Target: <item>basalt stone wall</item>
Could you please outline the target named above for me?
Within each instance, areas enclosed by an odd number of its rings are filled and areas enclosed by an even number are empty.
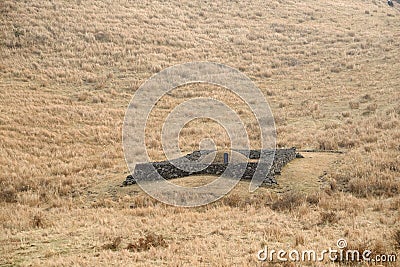
[[[275,156],[271,168],[268,168],[269,164],[261,162],[249,162],[226,164],[222,164],[214,163],[210,164],[194,163],[203,156],[214,151],[208,150],[196,151],[185,156],[171,161],[155,162],[151,163],[137,164],[133,175],[128,175],[122,185],[130,185],[136,183],[137,180],[155,180],[159,179],[154,170],[165,179],[170,179],[189,176],[192,175],[223,175],[226,177],[232,177],[244,179],[251,179],[256,171],[260,174],[265,177],[264,184],[275,184],[277,183],[274,177],[276,174],[280,174],[282,168],[289,162],[300,155],[296,153],[295,147],[290,149],[277,149],[275,152]],[[260,159],[260,156],[270,157],[274,156],[274,151],[268,150],[234,150],[247,156],[251,159]],[[189,161],[193,161],[193,163],[182,163],[183,158],[189,159]],[[178,163],[179,162],[182,169],[175,166],[174,163]]]

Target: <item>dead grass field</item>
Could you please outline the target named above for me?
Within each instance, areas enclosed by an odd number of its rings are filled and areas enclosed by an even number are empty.
[[[362,250],[368,248],[377,253],[396,253],[400,259],[400,13],[382,0],[344,1],[312,0],[266,1],[225,1],[205,2],[183,1],[132,1],[82,0],[24,1],[2,0],[0,7],[0,265],[9,266],[133,265],[138,266],[258,266],[256,252],[266,246],[277,249],[323,249],[334,247],[339,238],[345,238],[351,248]],[[166,67],[191,61],[212,61],[235,67],[251,78],[266,96],[275,117],[278,147],[344,150],[345,154],[305,153],[305,158],[292,161],[277,178],[280,185],[273,188],[261,188],[252,194],[248,193],[248,182],[242,182],[226,197],[207,206],[189,209],[166,206],[145,195],[137,186],[119,188],[127,172],[122,147],[121,133],[125,110],[135,90],[152,75]],[[257,134],[253,119],[246,106],[227,92],[212,86],[191,85],[176,90],[162,99],[150,118],[146,144],[153,159],[160,159],[159,125],[172,107],[194,96],[214,96],[233,106],[246,121],[253,146],[257,146]],[[220,149],[230,145],[219,126],[205,120],[194,121],[182,130],[180,145],[185,152],[197,149],[198,141],[206,137],[214,138]],[[319,266],[338,266],[326,261]],[[191,177],[181,183],[194,184]]]

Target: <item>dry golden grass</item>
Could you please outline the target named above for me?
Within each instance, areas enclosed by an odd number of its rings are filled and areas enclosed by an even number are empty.
[[[265,245],[275,249],[324,249],[335,246],[336,240],[343,236],[355,250],[372,249],[376,253],[397,253],[399,258],[400,197],[400,95],[399,12],[382,1],[330,1],[326,0],[260,1],[171,2],[145,1],[21,1],[3,0],[0,4],[0,205],[0,265],[131,265],[144,266],[155,265],[178,266],[182,265],[253,266],[257,264],[256,252]],[[163,68],[188,61],[211,61],[226,64],[239,69],[251,78],[266,96],[275,117],[278,147],[344,150],[346,154],[307,154],[305,159],[297,159],[289,164],[278,178],[280,185],[273,188],[262,188],[251,194],[247,192],[248,182],[240,182],[231,194],[208,206],[191,209],[166,206],[145,195],[137,186],[119,188],[127,172],[121,144],[121,133],[124,114],[133,93],[144,81]],[[191,85],[179,88],[161,99],[151,114],[147,136],[147,146],[153,159],[161,159],[159,126],[171,108],[193,96],[212,96],[232,106],[247,123],[253,147],[258,145],[257,127],[246,105],[224,89],[206,85]],[[218,149],[226,149],[230,144],[221,127],[206,120],[195,120],[181,131],[180,146],[186,152],[197,148],[201,138],[215,138]],[[191,180],[181,180],[183,184],[196,184]]]

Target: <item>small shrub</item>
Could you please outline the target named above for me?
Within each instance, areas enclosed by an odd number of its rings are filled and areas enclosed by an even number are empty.
[[[120,246],[122,239],[121,237],[116,237],[111,243],[105,244],[101,247],[104,249],[109,250],[113,250],[115,251]]]
[[[320,213],[321,220],[320,221],[320,225],[327,224],[333,224],[338,222],[338,217],[334,211],[325,211]]]
[[[392,210],[400,210],[400,198],[399,198],[397,199],[396,199],[391,203],[390,208]]]
[[[336,141],[334,139],[330,138],[330,139],[326,137],[323,137],[318,140],[319,145],[319,149],[324,150],[336,150],[338,149],[338,145]]]
[[[381,240],[375,240],[375,241],[372,246],[373,250],[372,248],[373,255],[377,255],[378,254],[382,255],[383,254],[387,254],[388,251],[387,250],[385,243]]]
[[[142,208],[153,207],[156,205],[157,201],[157,200],[146,195],[147,196],[139,196],[135,197],[133,201],[130,205],[129,207],[133,209],[136,208]]]
[[[379,179],[375,178],[371,179],[358,178],[354,178],[349,181],[348,186],[348,191],[359,197],[378,196],[395,196],[399,194],[400,190],[400,186],[398,182],[388,179]]]
[[[3,201],[3,202],[12,203],[17,201],[17,192],[14,187],[10,186],[5,188],[0,189],[0,202]]]
[[[318,205],[318,204],[320,200],[320,198],[318,194],[311,194],[313,195],[308,195],[306,198],[307,203],[309,203],[311,205]]]
[[[34,215],[32,219],[31,224],[34,228],[44,228],[46,225],[46,220],[43,214],[42,213],[38,213]]]
[[[146,237],[139,238],[136,242],[128,244],[127,249],[134,252],[137,252],[149,250],[152,247],[166,247],[167,245],[162,235],[158,235],[150,233],[145,236]]]
[[[334,179],[331,178],[327,180],[327,183],[325,187],[324,188],[324,192],[329,195],[331,195],[336,191],[338,186],[337,185],[337,181]]]
[[[219,206],[220,204],[231,207],[243,209],[249,206],[260,208],[258,207],[264,207],[270,205],[272,202],[273,198],[271,194],[256,194],[248,196],[241,196],[236,193],[232,193],[224,197],[219,201],[214,203],[216,204],[215,205]]]
[[[273,210],[282,211],[288,210],[290,211],[299,206],[304,202],[304,196],[301,194],[297,192],[290,191],[282,195],[279,199],[272,203],[271,207]]]
[[[232,207],[239,207],[241,204],[241,197],[237,194],[233,193],[233,194],[228,195],[223,198],[222,200],[223,204]]]
[[[370,250],[371,248],[371,242],[368,240],[362,240],[357,242],[351,243],[349,241],[349,243],[345,249],[344,247],[343,255],[350,255],[349,252],[350,251],[358,251],[358,254],[361,255],[365,252],[363,251]],[[350,262],[346,262],[349,263],[354,263],[350,257]]]

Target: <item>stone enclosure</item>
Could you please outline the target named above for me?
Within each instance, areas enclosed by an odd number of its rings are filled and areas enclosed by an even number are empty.
[[[229,177],[236,177],[241,176],[241,178],[251,180],[259,164],[261,168],[256,171],[260,171],[265,178],[263,184],[268,185],[276,184],[275,175],[279,175],[283,167],[292,160],[297,157],[303,157],[298,153],[294,147],[289,149],[275,149],[275,156],[273,150],[233,150],[229,153],[240,153],[242,158],[235,157],[236,160],[229,163],[219,162],[214,161],[210,163],[202,163],[202,160],[211,154],[217,152],[212,150],[203,150],[195,151],[183,157],[168,161],[146,163],[136,164],[133,175],[128,175],[123,183],[124,186],[135,184],[137,180],[141,179],[146,180],[156,180],[154,169],[165,179],[170,179],[184,177],[192,175],[223,175]],[[268,172],[268,164],[259,161],[261,155],[265,158],[274,156],[272,165]]]

